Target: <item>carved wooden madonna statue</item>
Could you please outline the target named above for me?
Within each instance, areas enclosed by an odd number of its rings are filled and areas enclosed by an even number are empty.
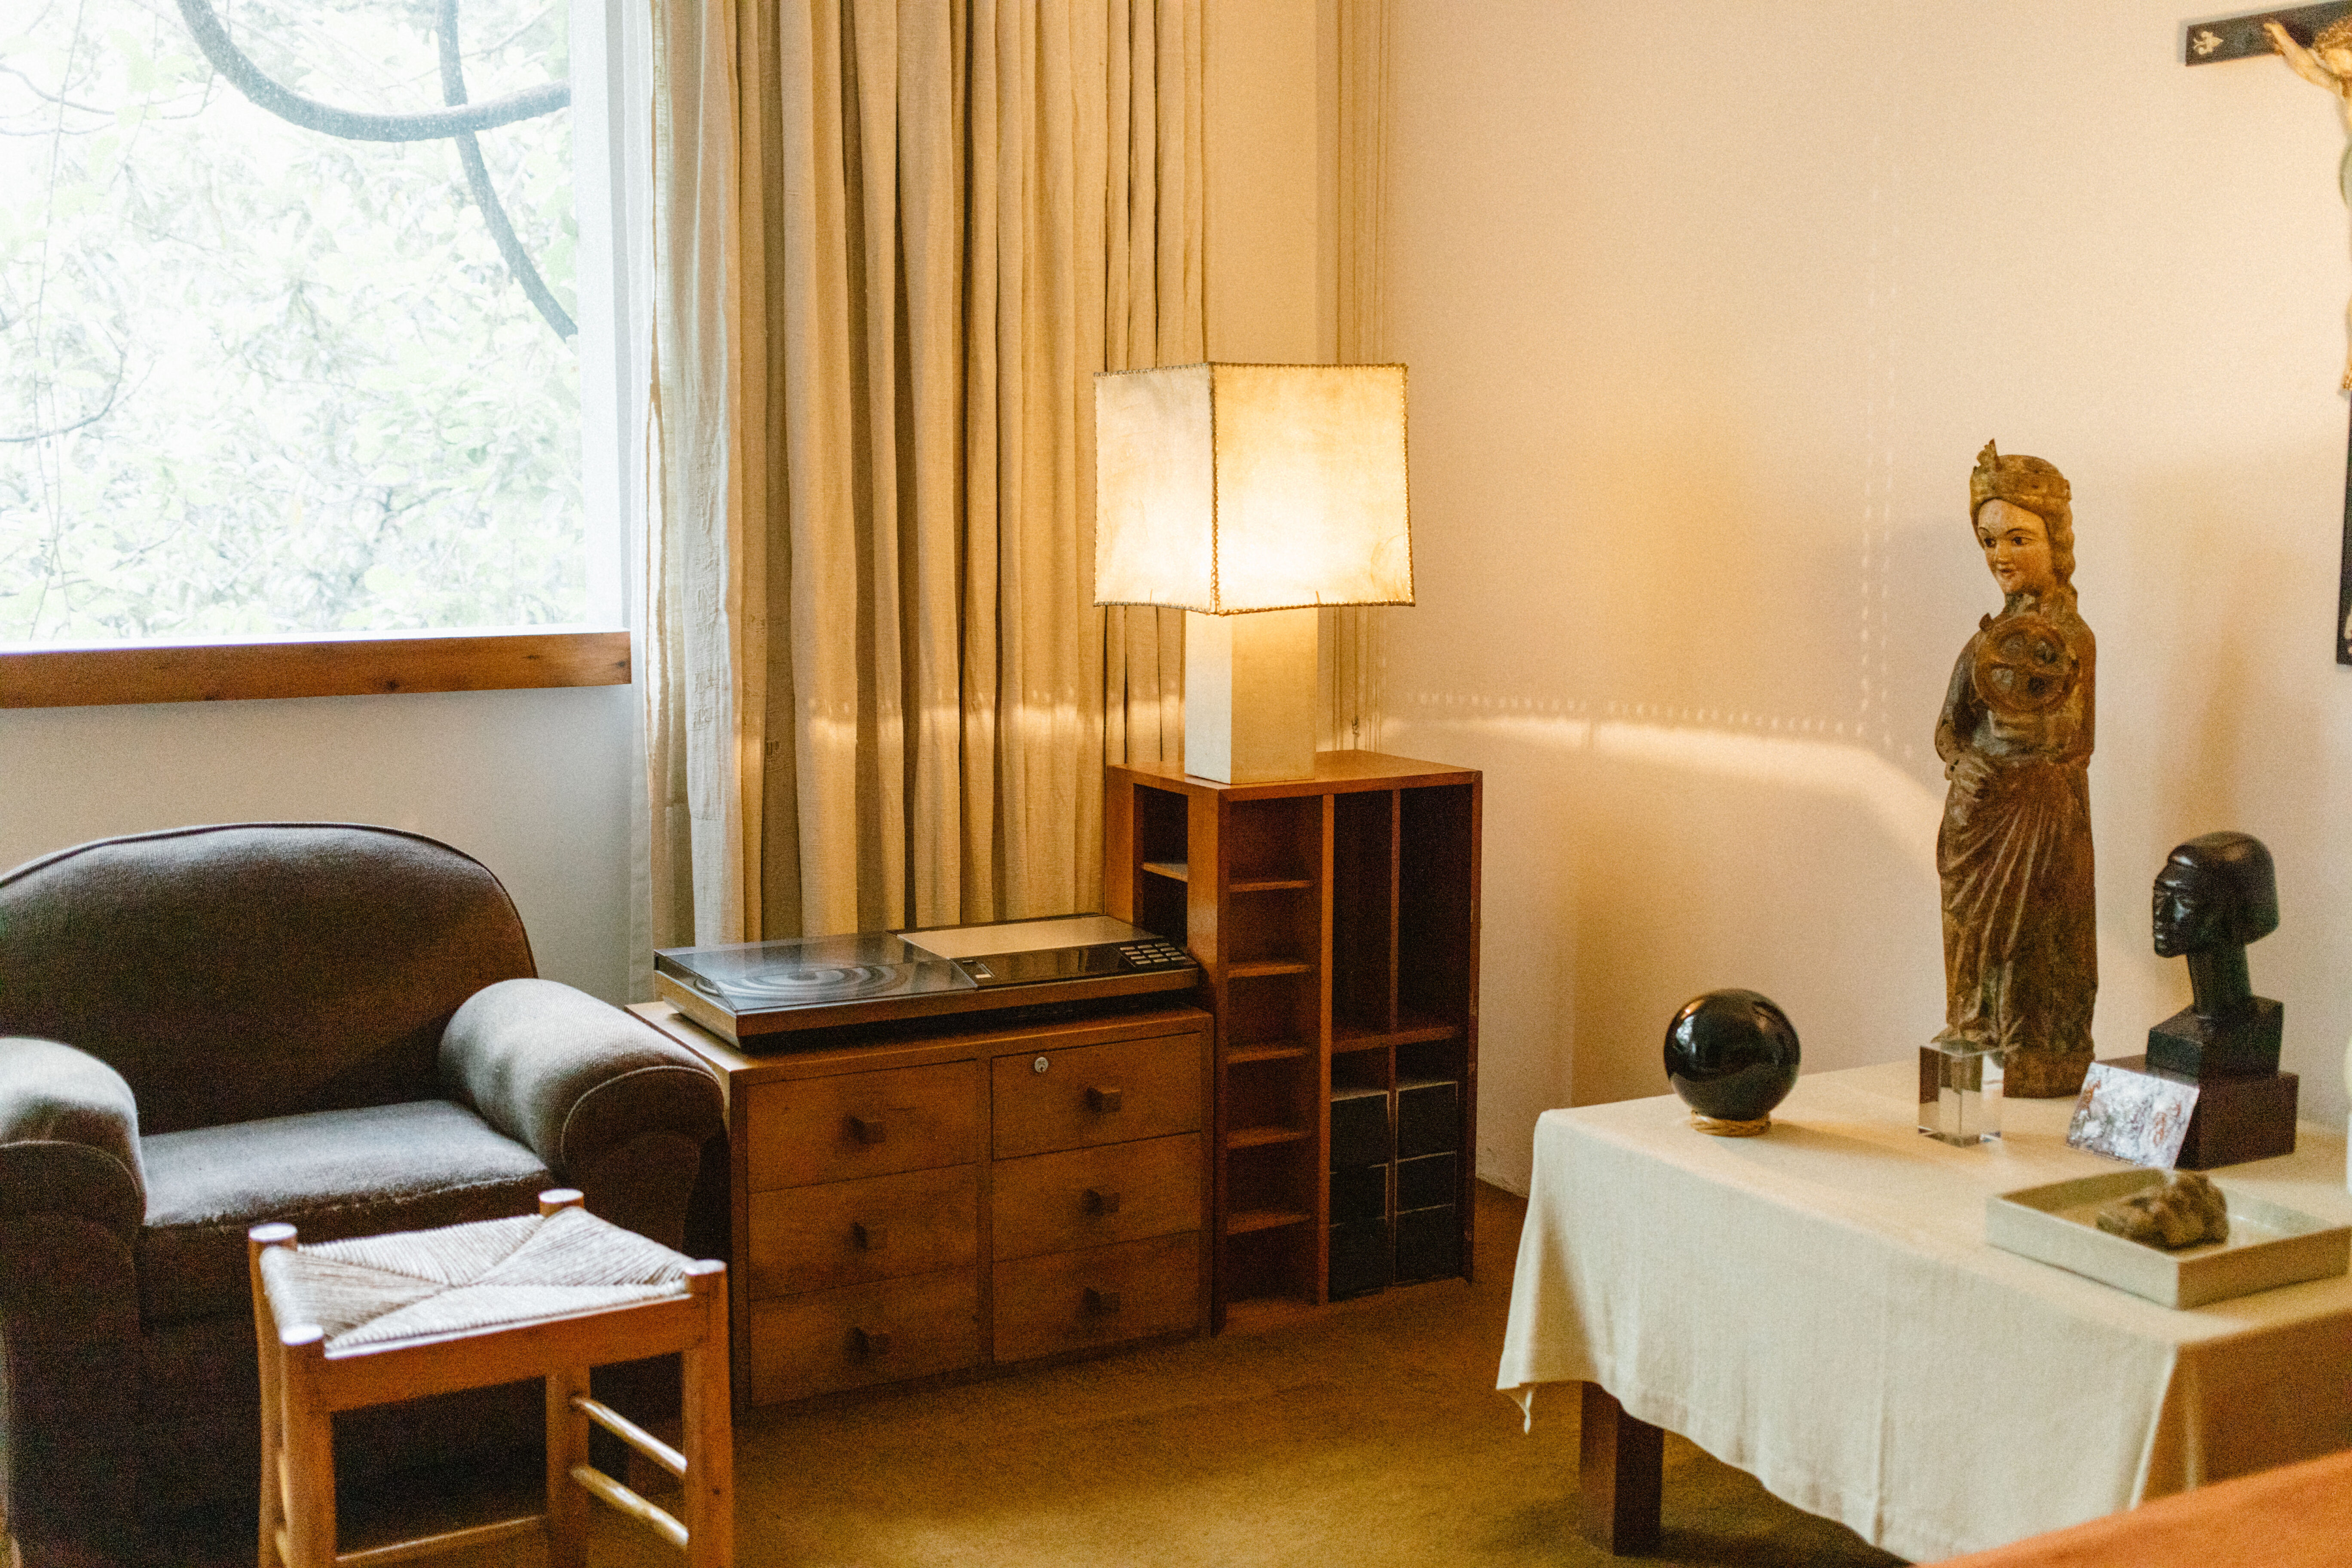
[[[2036,457],[2002,457],[1988,442],[1969,479],[1975,535],[2005,600],[1999,615],[1986,616],[1957,660],[1935,736],[1950,785],[1937,843],[1947,987],[1947,1026],[1937,1044],[2005,1051],[2005,1095],[2031,1099],[2076,1094],[2093,1056],[2090,1028],[2096,989],[2093,858],[2086,771],[2094,742],[2095,641],[2076,611],[2069,484],[2056,468]]]

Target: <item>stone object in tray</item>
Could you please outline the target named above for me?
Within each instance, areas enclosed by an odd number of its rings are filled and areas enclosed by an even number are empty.
[[[2096,1213],[2097,1229],[2147,1246],[2173,1250],[2205,1242],[2226,1242],[2230,1234],[2226,1196],[2208,1179],[2195,1173],[2169,1173],[2163,1184],[2106,1205]]]

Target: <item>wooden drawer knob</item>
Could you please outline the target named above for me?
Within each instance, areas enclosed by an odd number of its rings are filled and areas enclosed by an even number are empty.
[[[1088,1187],[1084,1194],[1087,1213],[1097,1215],[1114,1215],[1119,1212],[1121,1201],[1120,1193]]]
[[[874,1331],[854,1327],[849,1334],[853,1354],[861,1359],[875,1359],[888,1354],[891,1343],[891,1334],[886,1331]]]
[[[887,1141],[887,1125],[880,1113],[869,1117],[852,1115],[847,1120],[852,1135],[858,1143],[869,1145],[881,1144]]]
[[[1115,1289],[1100,1289],[1089,1287],[1084,1290],[1084,1302],[1087,1312],[1094,1316],[1110,1316],[1118,1314],[1121,1309],[1121,1293]]]
[[[866,1251],[881,1250],[887,1247],[888,1235],[887,1227],[882,1225],[855,1222],[852,1226],[853,1236],[857,1248]]]
[[[1121,1089],[1115,1087],[1090,1087],[1087,1091],[1087,1103],[1092,1110],[1098,1113],[1115,1112],[1121,1109],[1123,1097]]]

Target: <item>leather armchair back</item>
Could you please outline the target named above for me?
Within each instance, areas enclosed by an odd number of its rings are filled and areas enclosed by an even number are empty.
[[[308,1111],[394,1103],[438,1096],[437,1053],[444,1028],[461,1003],[493,982],[536,975],[528,940],[511,900],[486,867],[438,841],[389,828],[340,824],[261,824],[184,828],[99,841],[56,853],[0,875],[0,1035],[56,1039],[99,1057],[124,1077],[136,1099],[141,1132],[157,1134]]]

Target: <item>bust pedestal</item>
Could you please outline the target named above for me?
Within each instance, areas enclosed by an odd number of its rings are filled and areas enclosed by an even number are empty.
[[[2172,1081],[2196,1083],[2200,1092],[2175,1168],[2200,1171],[2292,1153],[2295,1147],[2295,1118],[2299,1088],[2298,1075],[2284,1071],[2245,1076],[2200,1075],[2170,1070],[2152,1061],[2150,1055],[2112,1060],[2105,1065]]]

